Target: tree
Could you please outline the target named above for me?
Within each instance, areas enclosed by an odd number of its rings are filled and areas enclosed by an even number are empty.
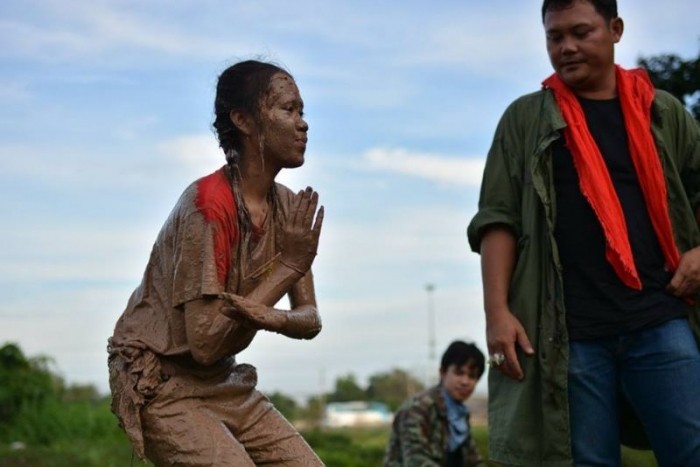
[[[685,60],[674,54],[665,54],[638,59],[638,64],[647,70],[652,81],[656,87],[668,91],[676,97],[687,106],[697,121],[700,122],[700,52],[697,58]]]
[[[17,344],[9,343],[0,348],[0,424],[9,424],[25,405],[39,405],[51,399],[57,399],[60,392],[63,388],[63,381],[49,370],[51,360],[46,357],[27,358]]]
[[[289,421],[293,421],[298,417],[298,413],[299,409],[297,404],[295,400],[288,396],[276,390],[273,394],[268,395],[268,397],[278,411],[282,413]]]
[[[396,411],[403,401],[424,388],[423,384],[416,378],[407,372],[401,369],[394,369],[389,372],[377,374],[370,376],[367,391],[368,400],[383,402],[387,404],[392,411]]]
[[[99,403],[104,398],[100,394],[96,386],[92,384],[74,384],[66,387],[61,394],[61,400],[66,403],[79,402],[89,402],[95,404]]]
[[[309,422],[311,426],[317,427],[321,425],[324,415],[324,410],[325,404],[322,396],[312,396],[307,399],[307,403],[305,407],[302,411],[301,419],[302,418],[308,422]]]
[[[365,391],[358,385],[354,374],[347,374],[349,375],[339,377],[336,379],[334,392],[327,395],[327,402],[333,402],[361,401],[366,400]]]

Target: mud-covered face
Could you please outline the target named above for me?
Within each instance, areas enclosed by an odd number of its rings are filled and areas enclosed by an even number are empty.
[[[544,16],[547,50],[551,63],[555,71],[574,92],[585,97],[594,97],[596,93],[615,89],[614,52],[614,44],[620,41],[623,25],[621,18],[615,18],[608,21],[596,10],[592,3],[586,0],[577,0],[568,7],[547,11]]]
[[[441,379],[441,383],[451,398],[458,402],[463,402],[472,394],[480,376],[478,367],[470,361],[461,366],[455,364],[449,365],[447,369],[440,372]]]
[[[272,77],[267,94],[261,102],[260,115],[260,133],[264,159],[266,164],[270,164],[277,169],[298,167],[303,164],[307,141],[308,125],[303,117],[303,109],[304,105],[298,88],[293,79],[285,73],[279,72]]]

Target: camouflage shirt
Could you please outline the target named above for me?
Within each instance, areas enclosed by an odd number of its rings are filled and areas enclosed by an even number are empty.
[[[383,465],[385,467],[442,467],[448,465],[448,449],[449,431],[446,404],[439,385],[420,393],[407,400],[397,412],[394,418],[393,427]],[[472,437],[470,428],[468,437],[461,448],[463,461],[460,467],[484,466],[485,464],[479,455]],[[467,424],[469,427],[469,414],[467,413]]]

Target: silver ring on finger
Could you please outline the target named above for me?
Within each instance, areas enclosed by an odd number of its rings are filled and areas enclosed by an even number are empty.
[[[506,359],[505,355],[502,353],[498,352],[489,356],[487,363],[491,368],[497,367],[504,363]]]

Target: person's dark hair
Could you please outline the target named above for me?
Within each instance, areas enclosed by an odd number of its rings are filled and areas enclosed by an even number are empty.
[[[215,116],[213,126],[217,134],[220,146],[223,150],[229,163],[241,146],[240,132],[230,119],[230,111],[237,110],[250,114],[259,124],[261,101],[268,91],[270,82],[273,76],[280,72],[292,77],[289,72],[274,64],[255,60],[248,60],[239,62],[229,67],[220,74],[218,78],[214,108]]]
[[[460,367],[471,362],[471,363],[477,367],[479,371],[479,375],[483,374],[485,366],[485,359],[484,355],[474,343],[466,343],[462,341],[453,341],[448,347],[442,356],[440,370],[445,372],[451,364]]]
[[[598,13],[608,21],[618,17],[617,0],[584,0],[582,1],[587,1],[593,5],[597,13]],[[546,12],[552,10],[561,10],[570,7],[574,3],[581,0],[544,0],[542,5],[541,14],[543,23]]]

